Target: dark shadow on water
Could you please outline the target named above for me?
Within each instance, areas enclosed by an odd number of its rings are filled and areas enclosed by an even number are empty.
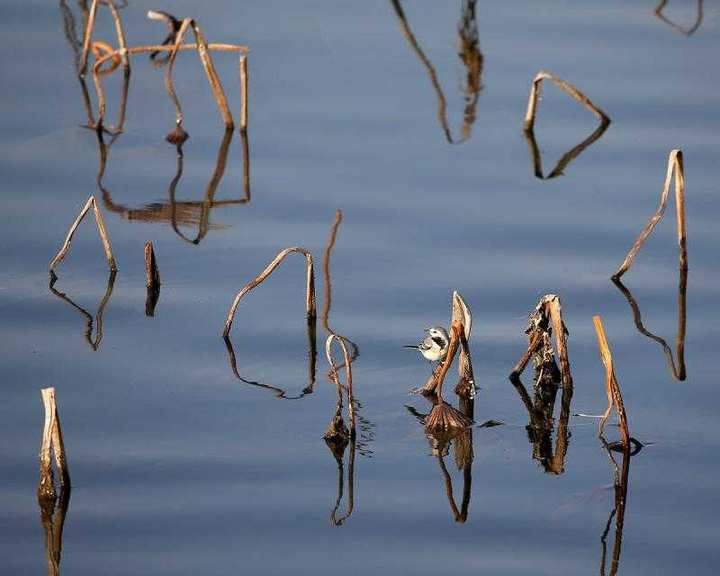
[[[534,130],[530,129],[524,131],[525,136],[534,170],[536,178],[548,180],[563,175],[565,170],[572,161],[595,142],[601,138],[611,123],[603,121],[596,130],[585,139],[565,153],[563,155],[550,173],[546,177],[543,173],[542,160],[542,156],[535,137]]]
[[[684,352],[686,328],[686,302],[687,280],[687,268],[681,266],[680,271],[678,295],[678,328],[676,338],[676,347],[677,365],[675,362],[671,348],[664,339],[652,333],[644,327],[639,306],[630,291],[619,279],[613,278],[612,280],[615,285],[626,298],[632,310],[634,322],[637,329],[643,335],[660,344],[665,355],[670,373],[677,381],[684,381],[686,377],[686,369],[684,357]]]
[[[461,14],[458,26],[458,55],[465,68],[465,84],[463,88],[465,104],[459,138],[455,139],[450,128],[447,113],[447,101],[436,71],[433,65],[421,47],[410,26],[399,0],[390,0],[400,25],[403,35],[425,70],[436,95],[438,104],[437,116],[447,142],[451,144],[461,144],[470,138],[473,124],[476,118],[476,108],[479,94],[483,87],[481,82],[484,63],[484,58],[479,48],[479,37],[476,14],[476,0],[462,0]]]
[[[252,380],[246,379],[240,375],[233,346],[229,337],[223,337],[228,354],[231,369],[236,378],[243,383],[265,389],[272,392],[278,398],[288,400],[293,400],[300,399],[308,395],[313,393],[315,384],[316,357],[317,353],[314,343],[316,339],[309,333],[308,335],[309,344],[308,359],[308,384],[299,394],[289,395],[288,391],[282,388]],[[314,329],[309,322],[308,327],[309,332]]]
[[[573,393],[573,387],[563,387],[559,385],[560,373],[555,365],[555,370],[550,373],[550,377],[543,380],[538,385],[538,377],[534,388],[534,396],[532,400],[524,385],[518,376],[511,376],[510,380],[517,391],[528,413],[529,422],[526,428],[529,440],[532,446],[532,458],[539,462],[546,473],[561,475],[564,471],[565,462],[571,434],[569,430],[570,409]],[[555,426],[554,413],[558,388],[562,388],[560,413],[558,421],[554,449],[552,438]]]
[[[623,533],[628,493],[630,460],[633,456],[639,452],[641,446],[639,442],[634,450],[629,446],[622,444],[609,444],[604,437],[600,436],[600,441],[613,469],[614,505],[601,536],[601,553],[600,572],[601,576],[609,575],[614,576],[618,573],[622,549]],[[615,529],[611,561],[609,571],[607,571],[607,541],[614,519]],[[614,454],[619,451],[622,455],[622,464],[618,464]]]
[[[160,202],[149,204],[142,208],[132,209],[114,201],[110,191],[105,187],[103,180],[107,165],[109,150],[116,138],[105,144],[103,134],[98,134],[99,158],[99,166],[96,184],[102,193],[104,207],[108,210],[132,221],[169,223],[176,234],[186,242],[196,245],[200,243],[211,229],[217,228],[210,223],[210,216],[213,208],[247,204],[251,200],[249,180],[249,147],[247,131],[240,132],[243,173],[242,181],[243,195],[240,199],[215,200],[215,193],[225,173],[229,149],[234,135],[232,129],[223,132],[219,145],[215,167],[208,184],[202,201],[177,201],[176,191],[183,174],[184,158],[182,144],[176,145],[177,153],[176,170],[168,188],[168,202]],[[181,226],[197,226],[198,231],[194,238],[186,236],[181,230]]]
[[[93,351],[97,351],[103,338],[103,315],[106,307],[111,297],[117,272],[110,270],[108,278],[106,291],[98,306],[95,318],[82,307],[77,304],[64,293],[57,290],[55,287],[58,278],[55,274],[51,272],[49,287],[52,294],[69,304],[79,312],[86,319],[86,326],[84,332],[84,336],[88,344]],[[93,325],[95,325],[95,336],[93,340]]]
[[[69,505],[71,490],[69,486],[63,486],[58,496],[54,498],[38,497],[38,503],[40,510],[41,525],[43,530],[44,536],[45,553],[48,567],[47,572],[49,576],[59,576],[62,551],[62,546],[64,523]]]
[[[668,0],[661,0],[660,2],[654,11],[655,16],[674,30],[688,37],[694,34],[699,29],[702,24],[704,16],[704,0],[697,0],[696,21],[689,27],[683,27],[666,17],[663,13],[663,11],[668,3]]]

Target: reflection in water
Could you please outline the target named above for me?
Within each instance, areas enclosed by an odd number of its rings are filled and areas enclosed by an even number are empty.
[[[541,464],[545,472],[557,475],[564,473],[564,465],[569,444],[570,432],[568,427],[573,390],[573,386],[567,350],[567,330],[563,321],[560,300],[556,295],[549,294],[541,298],[534,311],[530,313],[526,330],[528,337],[528,349],[513,370],[509,379],[517,391],[528,413],[529,422],[526,428],[529,440],[533,447],[533,458]],[[531,401],[529,393],[521,381],[520,376],[531,359],[533,364],[534,397]],[[557,391],[562,388],[561,405],[554,450],[552,443],[552,435],[554,428],[554,413]],[[556,352],[560,361],[561,369],[556,362]],[[552,347],[553,335],[555,342],[556,351]]]
[[[83,40],[79,39],[77,31],[75,16],[65,0],[60,0],[59,4],[63,20],[63,28],[66,39],[73,52],[75,68],[80,85],[83,105],[87,118],[87,123],[86,127],[112,134],[117,134],[123,132],[128,96],[130,72],[129,63],[124,67],[124,71],[118,111],[118,117],[114,128],[108,129],[97,122],[85,77],[88,50],[99,54],[112,48],[103,42],[84,38],[89,33],[92,37],[97,6],[95,2],[90,8],[86,0],[78,0],[77,5],[82,18]],[[119,44],[124,44],[124,35],[118,10],[126,7],[127,2],[104,2],[109,8],[114,19]],[[115,70],[116,65],[104,70],[100,74],[108,74]]]
[[[472,427],[461,429],[454,429],[430,433],[426,431],[426,435],[431,448],[431,452],[437,459],[450,509],[455,521],[459,523],[465,523],[468,518],[472,487],[472,465],[474,460],[473,439],[473,431]],[[462,474],[463,483],[461,504],[458,508],[454,494],[452,478],[444,459],[449,453],[452,446],[456,467]],[[462,395],[459,407],[461,414],[472,420],[474,413],[474,398]],[[428,414],[421,413],[411,406],[405,408],[424,426]],[[425,396],[433,405],[439,400],[435,397]]]
[[[325,247],[323,259],[323,273],[325,288],[323,309],[321,315],[321,324],[328,334],[326,345],[326,353],[331,367],[326,377],[335,385],[338,396],[333,417],[323,437],[326,444],[335,458],[338,468],[337,497],[331,513],[331,521],[334,526],[341,526],[354,510],[354,479],[356,451],[363,455],[370,457],[372,452],[368,447],[373,438],[373,424],[360,414],[361,405],[354,395],[352,381],[352,364],[359,355],[359,348],[352,340],[338,334],[330,327],[329,318],[332,302],[332,284],[330,270],[330,261],[337,237],[338,230],[343,218],[342,211],[338,209]],[[336,365],[332,357],[330,348],[334,340],[338,341],[343,353],[343,362]],[[347,487],[345,492],[344,453],[349,444]],[[347,403],[350,428],[346,426],[343,417],[344,395]],[[346,374],[345,386],[340,382],[339,373],[343,368]],[[345,512],[338,514],[346,492]],[[360,430],[360,439],[357,433],[358,425]]]
[[[68,486],[62,486],[57,497],[38,497],[38,503],[40,510],[41,523],[44,533],[45,553],[47,561],[49,576],[59,576],[62,547],[63,529],[72,489]]]
[[[176,190],[183,174],[184,159],[182,144],[177,145],[177,161],[176,172],[168,187],[169,202],[158,202],[149,204],[142,208],[131,209],[114,201],[109,190],[104,185],[103,180],[108,159],[109,150],[117,138],[113,136],[106,145],[103,134],[98,134],[99,166],[97,177],[97,184],[102,193],[103,203],[106,209],[120,215],[127,220],[147,222],[165,222],[170,224],[177,235],[187,242],[197,246],[214,226],[210,222],[210,215],[213,208],[250,203],[249,168],[249,148],[247,132],[240,131],[243,168],[242,184],[243,188],[243,195],[240,199],[222,200],[215,200],[215,193],[225,173],[229,149],[234,135],[232,129],[223,132],[219,145],[215,169],[206,188],[203,201],[176,201]],[[194,238],[187,237],[181,230],[180,226],[198,226],[198,232]]]
[[[568,427],[573,387],[562,387],[561,404],[554,449],[552,442],[552,436],[554,429],[554,412],[557,393],[559,387],[560,373],[553,359],[552,366],[544,369],[536,367],[535,372],[534,397],[532,401],[525,387],[518,376],[511,376],[510,380],[519,394],[529,416],[529,422],[526,428],[529,440],[533,447],[532,457],[540,463],[546,473],[561,475],[564,471],[564,467],[571,434]]]
[[[600,435],[600,440],[613,468],[614,478],[614,506],[609,516],[601,538],[602,551],[600,569],[601,576],[605,576],[607,563],[607,539],[613,519],[615,519],[615,535],[612,554],[612,559],[608,575],[613,576],[617,574],[620,561],[628,488],[630,458],[638,451],[632,452],[629,444],[622,446],[622,466],[618,465],[613,453],[616,449],[616,445],[608,444],[604,437]]]
[[[531,159],[533,163],[535,176],[541,179],[549,179],[562,175],[566,167],[587,148],[602,136],[611,122],[606,113],[597,106],[578,88],[554,74],[544,70],[540,70],[532,81],[524,123],[524,133],[529,149]],[[592,134],[571,149],[562,156],[555,167],[546,178],[543,174],[541,154],[534,133],[534,128],[538,104],[540,100],[541,89],[545,81],[549,81],[593,114],[599,119],[600,124]]]
[[[531,159],[533,163],[534,171],[535,176],[540,179],[551,179],[563,174],[568,165],[576,158],[587,148],[602,137],[610,124],[602,122],[592,134],[564,154],[550,173],[546,177],[543,172],[541,153],[536,140],[533,129],[525,130],[524,133],[528,146]]]
[[[56,296],[69,304],[84,316],[86,320],[86,327],[84,333],[84,337],[93,351],[97,351],[103,338],[103,316],[105,308],[112,294],[114,283],[116,277],[117,271],[111,269],[108,278],[106,291],[98,306],[95,318],[84,309],[73,301],[64,293],[60,292],[54,287],[58,278],[53,273],[51,276],[49,286],[50,291]],[[95,325],[95,338],[92,337],[93,327],[93,322]]]
[[[672,350],[665,340],[646,329],[643,324],[640,309],[630,290],[618,278],[613,278],[612,281],[625,297],[630,305],[633,313],[634,322],[638,331],[649,338],[660,344],[666,357],[669,369],[674,378],[680,381],[684,381],[686,377],[686,369],[684,357],[684,351],[686,327],[686,300],[687,278],[687,268],[681,268],[680,273],[678,299],[678,327],[676,339],[676,347],[677,365],[674,360]]]
[[[281,388],[251,380],[242,377],[239,372],[232,343],[228,335],[223,337],[228,353],[231,370],[238,380],[246,384],[266,389],[273,392],[276,397],[282,399],[291,400],[300,399],[314,391],[315,379],[316,351],[315,347],[314,326],[308,323],[308,332],[309,348],[308,355],[309,359],[308,366],[308,386],[302,390],[300,394],[294,395],[289,395],[287,390]]]
[[[481,80],[484,62],[484,58],[479,49],[479,38],[476,15],[475,0],[463,0],[458,31],[459,40],[458,55],[466,69],[465,84],[463,90],[465,98],[465,105],[462,125],[460,131],[460,138],[455,140],[452,135],[447,116],[447,102],[435,69],[418,42],[411,29],[399,0],[390,0],[399,21],[403,35],[425,69],[437,98],[438,104],[438,119],[448,142],[452,144],[459,144],[469,139],[476,116],[476,107],[479,94],[482,88]]]
[[[688,37],[695,33],[698,30],[702,23],[704,15],[703,4],[704,0],[697,0],[697,14],[695,23],[692,26],[685,28],[672,21],[665,16],[663,12],[669,0],[661,0],[657,7],[655,8],[654,15],[662,21],[678,32]]]

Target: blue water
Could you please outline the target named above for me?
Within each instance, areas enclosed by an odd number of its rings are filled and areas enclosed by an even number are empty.
[[[52,2],[5,2],[1,9],[3,89],[0,93],[0,165],[4,203],[0,244],[0,359],[4,381],[0,415],[0,572],[10,574],[41,573],[47,564],[36,492],[43,416],[40,388],[55,386],[73,484],[64,530],[60,571],[70,574],[337,574],[586,574],[600,571],[602,534],[614,504],[613,471],[597,437],[596,420],[573,416],[563,474],[547,474],[532,456],[527,412],[506,376],[524,350],[526,317],[542,294],[555,292],[562,300],[575,387],[571,413],[599,414],[605,409],[604,374],[590,317],[602,315],[634,437],[647,446],[631,460],[619,574],[712,574],[717,572],[719,406],[715,344],[718,340],[718,189],[720,9],[705,2],[701,26],[688,38],[656,17],[653,3],[583,6],[568,2],[481,3],[475,6],[483,71],[470,138],[458,146],[448,144],[437,116],[437,96],[422,64],[404,37],[391,1],[326,3],[221,2],[205,5],[181,0],[151,5],[199,21],[208,40],[249,45],[251,202],[212,208],[208,232],[197,245],[180,240],[167,218],[154,222],[124,218],[122,212],[165,202],[177,168],[177,151],[163,139],[175,120],[161,77],[144,56],[133,57],[125,131],[111,145],[102,184],[118,212],[109,210],[97,185],[98,147],[94,133],[80,126],[87,120],[59,5]],[[325,330],[318,326],[319,357],[315,392],[292,402],[235,379],[220,332],[234,294],[284,247],[300,244],[315,254],[319,309],[323,303],[322,253],[337,209],[344,211],[332,257],[332,327],[359,345],[353,384],[373,436],[354,461],[354,509],[340,528],[329,522],[337,494],[338,465],[321,438],[334,412],[335,390],[326,377]],[[685,382],[671,378],[660,346],[636,331],[628,302],[609,279],[658,203],[669,150],[685,152],[689,262]],[[404,406],[427,412],[426,401],[407,392],[426,381],[430,368],[401,346],[418,341],[425,326],[448,323],[452,290],[460,290],[474,312],[472,349],[478,390],[475,421],[498,420],[506,425],[474,429],[471,501],[466,523],[454,522],[440,466],[418,422]],[[294,256],[241,304],[231,335],[241,376],[299,393],[308,385],[302,259]],[[613,119],[609,129],[554,179],[536,179],[521,126],[531,79],[543,67],[584,90]],[[47,267],[75,216],[91,193],[98,197],[119,269],[103,318],[103,337],[96,352],[85,342],[85,316],[48,290]],[[189,135],[176,194],[179,201],[202,201],[215,167],[223,127],[196,57],[184,52],[175,67]],[[677,329],[678,258],[673,204],[623,280],[640,305],[645,326],[673,346]],[[423,1],[402,3],[410,28],[435,69],[447,101],[448,121],[455,135],[462,123],[466,72],[457,53],[461,5]],[[552,85],[545,86],[535,131],[546,171],[596,128],[596,119]],[[107,288],[108,271],[91,221],[80,227],[55,287],[93,315]],[[129,45],[158,42],[166,30],[144,18],[148,7],[132,0],[121,13]],[[145,317],[144,241],[153,241],[163,281],[155,318]],[[215,200],[242,199],[242,154],[236,133]],[[240,110],[236,57],[215,58],[234,114]],[[663,13],[688,27],[695,21],[697,3],[670,2]],[[463,479],[451,454],[444,458],[460,506]],[[100,8],[97,38],[115,43],[107,9]],[[121,82],[107,79],[113,116]],[[614,523],[609,532],[606,572],[610,572]],[[198,227],[182,226],[179,231],[194,239]],[[79,30],[78,4],[70,3]]]

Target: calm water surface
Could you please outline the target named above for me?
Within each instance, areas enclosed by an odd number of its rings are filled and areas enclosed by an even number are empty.
[[[158,71],[143,57],[134,58],[125,132],[110,145],[100,191],[98,187],[98,143],[93,133],[80,126],[87,118],[59,3],[8,1],[0,8],[3,43],[0,148],[4,205],[0,246],[3,391],[0,413],[0,573],[39,574],[46,570],[44,535],[35,493],[43,416],[40,388],[56,386],[73,484],[64,530],[61,571],[68,574],[421,574],[593,574],[714,574],[718,571],[719,461],[718,272],[720,8],[705,1],[702,24],[688,37],[654,15],[653,2],[578,5],[570,2],[482,2],[475,7],[482,72],[478,97],[466,96],[467,71],[457,52],[462,3],[404,2],[405,29],[391,0],[364,2],[130,2],[121,12],[129,44],[158,42],[166,30],[143,17],[149,7],[198,18],[209,40],[249,44],[251,202],[217,205],[198,243],[184,241],[171,226],[168,190],[179,168],[176,150],[163,139],[175,119]],[[332,257],[332,327],[359,344],[354,386],[366,421],[353,468],[353,513],[339,528],[330,521],[338,490],[338,465],[321,437],[334,412],[335,392],[320,354],[314,393],[289,401],[235,378],[220,333],[232,296],[282,248],[298,244],[314,252],[320,272],[323,249],[338,207],[344,215]],[[615,518],[608,529],[605,565],[601,540],[615,503],[612,468],[596,436],[596,420],[572,416],[562,474],[549,474],[534,455],[526,429],[528,414],[506,375],[524,350],[526,315],[548,291],[562,296],[575,387],[570,413],[598,414],[605,406],[604,378],[590,317],[602,314],[634,435],[647,446],[631,460],[619,562],[613,566]],[[629,303],[608,279],[656,206],[671,148],[685,152],[689,259],[685,382],[673,379],[659,345],[636,331]],[[407,391],[424,383],[430,368],[401,346],[416,341],[427,325],[447,323],[452,289],[461,291],[474,312],[473,348],[477,383],[476,422],[501,421],[505,426],[475,428],[466,522],[455,522],[441,463],[451,477],[458,509],[468,474],[457,470],[452,452],[440,462],[407,405],[424,414],[427,404]],[[240,306],[232,335],[240,375],[299,394],[308,385],[301,261],[290,261]],[[554,179],[537,179],[521,127],[530,80],[543,67],[582,88],[613,119],[609,129]],[[119,268],[103,317],[103,336],[95,352],[85,340],[85,316],[48,289],[47,265],[88,195],[98,194]],[[223,129],[196,57],[183,53],[175,69],[189,134],[174,199],[200,203],[214,172]],[[640,306],[645,327],[674,345],[677,328],[677,251],[672,206],[624,280]],[[597,119],[548,84],[535,130],[546,175],[566,152],[594,132]],[[95,232],[87,223],[80,230],[54,289],[93,315],[106,292],[108,273]],[[142,245],[149,239],[155,246],[163,283],[155,318],[146,317]],[[242,153],[236,134],[215,200],[242,200]],[[438,119],[438,95],[407,34],[408,29],[437,74],[453,139],[459,138],[469,103],[468,141],[451,146]],[[216,58],[234,112],[240,108],[236,58]],[[687,29],[696,22],[696,2],[670,2],[662,14]],[[198,208],[186,207],[177,230],[192,240],[198,235]],[[96,37],[112,42],[112,24],[103,8]],[[110,114],[117,112],[118,78],[109,78]],[[81,26],[77,3],[67,2]]]

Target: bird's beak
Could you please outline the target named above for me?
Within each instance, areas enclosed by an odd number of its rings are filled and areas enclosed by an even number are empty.
[[[425,333],[426,331],[426,333],[430,331],[431,329],[430,327],[426,327],[424,330]]]

